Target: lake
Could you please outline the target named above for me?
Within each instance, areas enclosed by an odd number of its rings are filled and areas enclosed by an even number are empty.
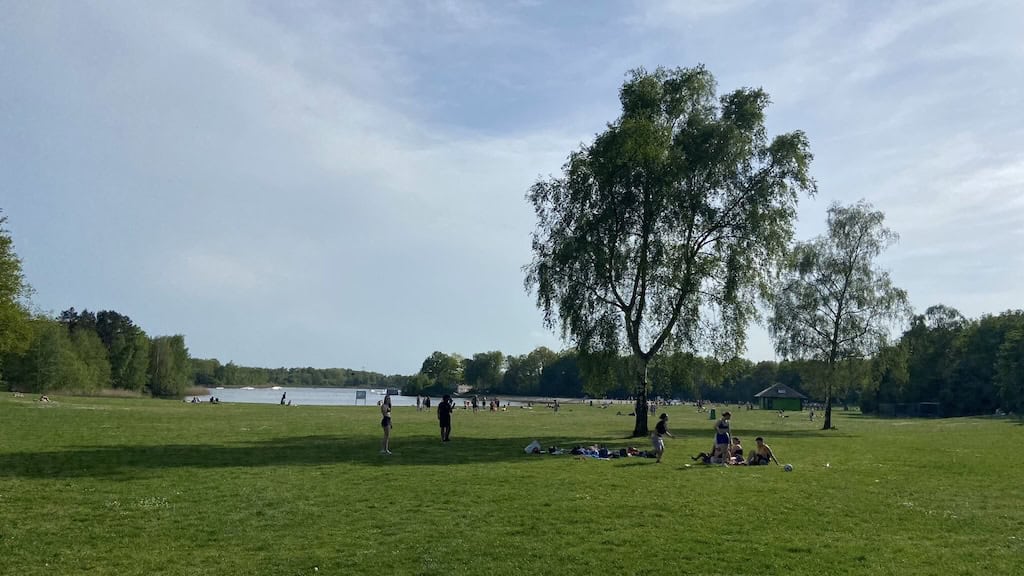
[[[283,395],[287,396],[284,401],[291,401],[293,405],[357,405],[356,394],[357,390],[366,392],[366,399],[358,399],[358,405],[374,406],[385,397],[386,389],[364,389],[312,387],[280,387],[276,388],[225,388],[211,389],[211,395],[197,396],[201,401],[208,402],[213,395],[223,402],[234,403],[250,403],[279,404]],[[416,406],[416,397],[392,395],[392,406]],[[431,405],[435,406],[440,400],[431,398]],[[190,396],[185,400],[191,400]]]
[[[325,387],[277,387],[273,388],[225,388],[211,389],[211,395],[196,396],[202,401],[207,402],[214,396],[223,402],[234,403],[248,403],[279,404],[283,394],[286,402],[291,401],[293,405],[363,405],[374,406],[385,397],[386,389],[329,388]],[[502,405],[518,406],[525,405],[529,402],[544,404],[552,398],[518,398],[498,397]],[[416,406],[415,396],[392,395],[392,406]],[[357,390],[366,391],[366,400],[356,400]],[[493,396],[481,397],[481,408],[486,409],[487,402]],[[440,402],[441,397],[431,397],[431,409]],[[466,398],[455,398],[456,404],[460,407]],[[559,399],[561,403],[580,402],[580,400]],[[193,399],[187,396],[186,400]]]

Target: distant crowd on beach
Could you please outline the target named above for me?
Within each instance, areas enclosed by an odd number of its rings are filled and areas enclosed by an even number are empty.
[[[213,404],[217,404],[221,403],[220,399],[216,397],[212,397],[206,402],[200,400],[197,396],[193,396],[191,400],[186,399],[182,401],[186,403],[197,404],[208,403]]]

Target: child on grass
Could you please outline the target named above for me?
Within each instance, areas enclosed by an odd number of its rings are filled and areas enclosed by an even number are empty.
[[[667,425],[668,418],[667,414],[662,413],[651,437],[653,450],[657,458],[657,463],[660,463],[664,450],[664,436],[674,437],[668,430]]]

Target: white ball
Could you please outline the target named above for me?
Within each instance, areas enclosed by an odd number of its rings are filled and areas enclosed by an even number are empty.
[[[784,468],[785,471],[789,472],[793,471],[793,466],[790,464],[785,464],[783,468]]]

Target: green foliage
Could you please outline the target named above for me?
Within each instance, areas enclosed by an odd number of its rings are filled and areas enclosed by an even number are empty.
[[[401,388],[402,394],[407,396],[422,395],[429,389],[432,383],[429,377],[421,373],[418,373],[406,379],[406,380]]]
[[[429,378],[431,385],[425,390],[432,394],[439,394],[454,393],[464,381],[462,358],[456,355],[449,355],[439,351],[435,351],[423,362],[420,373]]]
[[[1007,333],[998,353],[997,359],[995,384],[1004,410],[1020,414],[1024,411],[1024,322],[1022,325],[1013,329]]]
[[[221,366],[220,362],[216,359],[208,359],[190,358],[190,363],[193,383],[197,386],[211,388],[224,385],[216,376]]]
[[[579,366],[577,353],[573,351],[565,351],[555,361],[545,366],[541,374],[540,383],[540,390],[543,395],[566,397],[582,397],[584,392]]]
[[[95,391],[108,387],[111,381],[111,367],[108,357],[107,350],[96,333],[88,330],[75,330],[70,335],[71,348],[77,360],[75,364],[76,376],[71,385],[71,389],[84,392]]]
[[[526,396],[546,395],[541,391],[541,376],[544,369],[554,363],[559,357],[557,353],[545,347],[538,347],[529,353],[518,356],[508,356],[506,370],[502,377],[502,383],[501,392]]]
[[[463,371],[465,383],[475,391],[485,393],[499,388],[502,380],[503,369],[505,364],[505,355],[499,351],[484,352],[475,354],[471,358],[464,361]]]
[[[526,286],[534,291],[548,327],[558,326],[582,353],[628,350],[636,359],[636,435],[646,435],[647,364],[663,349],[705,348],[735,352],[743,348],[746,325],[755,314],[754,300],[790,242],[799,192],[813,193],[816,187],[808,172],[811,156],[805,135],[798,131],[767,139],[763,116],[770,99],[762,90],[741,89],[717,98],[714,77],[705,68],[634,70],[620,91],[622,114],[588,145],[570,155],[561,176],[537,182],[527,195],[538,217],[533,239],[533,261],[526,269]]]
[[[128,317],[113,311],[102,311],[96,314],[96,331],[108,351],[112,374],[112,383],[115,388],[140,391],[146,386],[149,356],[149,339],[143,330],[135,325]]]
[[[29,323],[30,317],[27,304],[31,289],[24,277],[20,260],[14,250],[13,239],[4,227],[7,218],[0,214],[0,361],[7,355],[25,350],[30,329]],[[0,362],[0,378],[2,378],[4,365]]]
[[[151,340],[149,366],[148,388],[153,396],[175,397],[181,396],[189,385],[190,368],[188,352],[184,342],[184,337],[180,335],[155,337]]]
[[[909,311],[906,292],[893,285],[888,272],[877,267],[874,260],[899,237],[884,225],[884,214],[863,200],[851,206],[832,205],[828,212],[828,234],[809,241],[798,243],[792,251],[785,271],[771,300],[773,311],[769,326],[778,353],[784,357],[815,360],[828,366],[828,373],[824,375],[826,405],[824,423],[826,429],[831,426],[831,403],[840,368],[855,368],[851,361],[868,358],[885,345],[891,324]],[[850,382],[839,377],[838,381]]]
[[[110,379],[110,368],[105,349],[95,333],[84,329],[69,333],[65,326],[49,318],[39,317],[29,321],[29,335],[25,343],[26,349],[21,354],[9,354],[5,360],[9,367],[8,379],[12,389],[29,392],[48,393],[62,390],[67,391],[88,392],[107,387]]]
[[[866,384],[861,406],[867,411],[877,410],[880,404],[912,404],[922,402],[940,402],[943,416],[990,414],[997,410],[1020,412],[1020,399],[1024,391],[1024,378],[1021,371],[1020,334],[1024,332],[1024,311],[1008,311],[998,315],[987,315],[975,320],[966,320],[957,310],[941,305],[931,307],[923,314],[914,317],[909,328],[896,345],[882,350],[872,361],[872,375]]]

